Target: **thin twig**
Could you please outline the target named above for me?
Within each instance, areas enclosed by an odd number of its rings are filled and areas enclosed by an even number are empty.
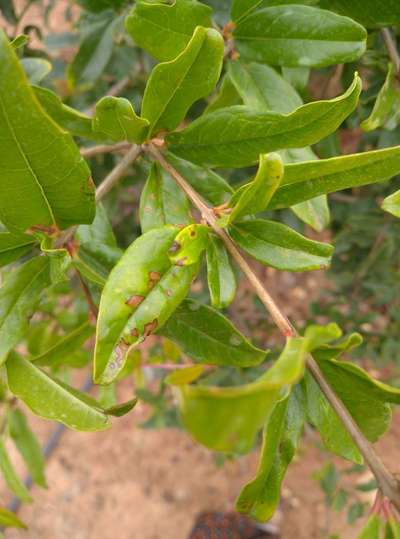
[[[129,149],[131,147],[131,143],[127,142],[122,142],[111,145],[104,144],[86,148],[81,148],[80,152],[83,157],[88,158],[101,154],[117,152]]]
[[[213,212],[182,176],[164,157],[157,147],[150,145],[144,147],[174,179],[198,209],[203,217],[219,237],[223,240],[226,247],[250,282],[259,297],[282,333],[285,337],[296,336],[297,332],[291,322],[283,313],[269,293],[253,271],[227,233],[218,226],[216,217]],[[375,477],[384,495],[390,499],[400,509],[400,493],[397,480],[386,468],[374,451],[372,446],[364,436],[346,408],[326,381],[323,374],[315,360],[310,355],[307,359],[307,367],[330,404],[343,423],[351,437],[359,449]]]
[[[383,28],[381,32],[382,32],[383,39],[389,56],[393,65],[396,74],[399,75],[400,73],[400,57],[396,42],[388,28]]]

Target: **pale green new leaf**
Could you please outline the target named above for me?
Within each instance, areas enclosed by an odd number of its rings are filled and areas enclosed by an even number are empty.
[[[29,235],[19,234],[14,234],[6,232],[0,232],[0,267],[8,264],[19,258],[32,249],[36,242],[35,238]]]
[[[43,488],[47,488],[44,470],[45,463],[41,447],[37,439],[31,430],[24,414],[20,409],[12,409],[8,416],[10,436],[24,460],[27,466],[29,472],[34,482]]]
[[[213,365],[221,365],[243,367],[255,366],[261,363],[265,358],[267,351],[259,349],[250,343],[227,318],[210,306],[200,303],[194,300],[186,299],[178,308],[159,333],[173,341],[192,359],[197,362]]]
[[[334,247],[328,244],[310,240],[283,224],[269,220],[255,219],[234,224],[229,229],[232,237],[242,248],[261,263],[281,270],[296,271],[305,271],[325,268],[329,266]]]
[[[103,410],[97,402],[86,394],[80,392],[47,374],[32,363],[15,354],[11,354],[6,363],[8,380],[10,390],[16,397],[20,399],[37,415],[49,419],[61,422],[73,429],[81,431],[92,431],[103,430],[110,427],[109,421]]]
[[[374,130],[388,123],[392,128],[396,127],[400,114],[400,82],[398,79],[392,63],[390,63],[385,81],[377,96],[373,109],[369,117],[361,123],[361,128],[367,132]]]
[[[244,167],[256,163],[260,154],[280,149],[300,147],[315,143],[336,130],[346,117],[355,109],[361,89],[360,78],[356,75],[353,83],[343,95],[331,100],[315,102],[300,107],[290,114],[286,115],[270,112],[259,112],[240,106],[225,108],[203,116],[196,120],[187,128],[177,133],[170,134],[165,138],[170,151],[181,157],[202,165],[228,167]]]
[[[90,172],[71,137],[57,126],[43,111],[27,81],[26,77],[14,51],[4,33],[0,30],[0,130],[2,134],[2,148],[0,159],[2,186],[0,198],[0,219],[7,228],[23,231],[32,226],[57,226],[65,228],[77,223],[90,223],[93,219],[95,210],[94,201],[94,187],[90,177]]]
[[[181,225],[186,225],[193,222],[190,212],[190,208],[188,200],[186,196],[171,177],[156,161],[152,166],[147,180],[141,194],[139,211],[141,228],[143,233],[147,232],[151,229],[161,227],[166,224]]]
[[[39,300],[42,290],[50,285],[51,280],[50,273],[50,263],[48,257],[43,256],[32,259],[20,266],[9,274],[0,288],[0,363],[4,362],[11,349],[22,340],[28,328],[29,319],[32,315]]]
[[[304,371],[305,353],[304,338],[289,338],[283,351],[278,359],[268,371],[255,381],[241,386],[223,387],[200,385],[192,385],[182,386],[177,389],[179,396],[179,402],[183,423],[186,428],[197,441],[209,448],[218,451],[239,453],[243,454],[251,450],[257,433],[270,416],[277,402],[282,399],[290,386],[300,379]]]
[[[141,144],[146,139],[149,128],[149,123],[146,119],[138,117],[135,112],[131,103],[125,98],[109,96],[105,96],[96,103],[95,110],[95,114],[93,118],[93,127],[94,131],[104,133],[111,140],[115,142],[122,141]]]
[[[307,6],[295,5],[283,5],[262,8],[254,11],[238,22],[234,32],[235,43],[242,58],[267,64],[294,67],[302,66],[311,67],[321,67],[334,64],[355,61],[365,52],[367,35],[365,29],[353,20],[336,14],[329,11]]]
[[[192,37],[194,31],[197,26],[212,27],[211,15],[212,11],[208,6],[194,0],[176,0],[172,3],[154,3],[150,1],[139,0],[125,20],[126,29],[137,45],[145,50],[160,61],[170,61],[181,53]]]
[[[400,172],[400,145],[396,147],[326,159],[285,165],[285,176],[279,188],[274,195],[269,206],[272,209],[287,207],[310,199],[322,194],[326,194],[348,188],[371,184],[389,179]]]
[[[400,190],[385,198],[382,203],[382,209],[391,214],[397,217],[400,217]]]
[[[9,488],[14,495],[24,502],[31,502],[32,500],[26,487],[22,481],[18,476],[11,461],[6,448],[5,444],[4,435],[0,439],[0,469],[3,476]]]
[[[141,115],[150,122],[150,134],[163,130],[174,130],[185,117],[191,105],[200,99],[209,95],[217,83],[221,72],[224,50],[224,44],[220,33],[216,30],[197,27],[190,42],[178,57],[168,62],[157,65],[153,70],[148,80],[143,99]]]
[[[27,527],[16,515],[16,514],[4,508],[0,508],[0,526],[7,528],[7,527],[27,529]]]
[[[211,237],[206,251],[207,261],[207,275],[212,307],[219,309],[223,309],[229,306],[235,296],[236,290],[236,278],[229,259],[229,256],[222,241],[216,237]]]
[[[357,539],[380,539],[381,535],[380,531],[383,525],[382,519],[377,515],[373,513],[369,518],[367,522]]]
[[[165,383],[176,386],[185,385],[193,382],[199,378],[203,373],[206,368],[202,365],[196,365],[176,370],[171,373],[164,379]]]

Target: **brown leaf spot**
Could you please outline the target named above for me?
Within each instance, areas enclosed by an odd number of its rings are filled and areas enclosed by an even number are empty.
[[[135,295],[131,297],[125,302],[127,306],[134,308],[138,307],[140,304],[145,298],[144,296],[139,295]]]
[[[139,335],[139,333],[137,329],[135,328],[134,327],[131,331],[131,333],[130,333],[132,337],[137,338]]]
[[[171,246],[169,250],[167,251],[172,254],[173,254],[179,251],[181,247],[180,243],[176,241],[174,241]]]
[[[157,319],[156,319],[151,322],[147,323],[144,327],[144,335],[145,339],[147,337],[155,331],[158,325],[158,323]]]
[[[185,266],[185,262],[187,259],[187,257],[183,257],[182,259],[177,260],[175,264],[180,267]]]

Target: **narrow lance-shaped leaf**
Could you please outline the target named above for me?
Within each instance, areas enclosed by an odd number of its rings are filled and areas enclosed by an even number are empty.
[[[18,518],[16,514],[4,508],[0,508],[0,526],[7,528],[7,527],[27,529],[27,526]]]
[[[32,249],[36,242],[35,238],[29,235],[21,234],[14,234],[6,232],[0,232],[0,267],[8,264],[21,257]]]
[[[353,20],[338,15],[329,11],[307,6],[293,5],[284,5],[261,8],[254,11],[239,21],[234,31],[235,43],[242,58],[272,65],[278,65],[292,67],[304,66],[309,67],[321,67],[338,63],[351,62],[359,58],[366,51],[366,30]]]
[[[186,299],[178,308],[170,319],[159,332],[173,341],[181,348],[183,352],[196,362],[212,365],[222,365],[242,367],[248,367],[260,364],[265,358],[267,351],[256,347],[250,343],[228,319],[212,307],[200,303],[194,300]]]
[[[105,96],[96,103],[95,110],[95,114],[93,118],[93,131],[105,133],[108,138],[114,142],[123,141],[127,141],[140,144],[146,139],[149,128],[149,123],[146,119],[138,117],[135,112],[131,103],[125,98],[109,96]]]
[[[256,477],[243,488],[236,502],[236,508],[239,512],[247,514],[259,521],[268,521],[274,513],[279,502],[281,485],[287,469],[295,455],[303,428],[305,416],[304,403],[304,396],[300,386],[295,386],[288,398],[277,404],[269,420],[264,428],[262,445]]]
[[[150,122],[150,134],[163,130],[174,130],[185,117],[191,105],[198,100],[209,95],[215,86],[219,78],[222,66],[224,50],[224,44],[221,35],[217,30],[197,27],[188,45],[177,58],[166,63],[158,64],[153,70],[148,80],[143,98],[141,115]]]
[[[389,179],[400,172],[400,146],[390,148],[321,160],[285,165],[285,176],[279,188],[274,195],[270,203],[271,209],[288,207],[319,195],[333,192],[348,188],[371,184]]]
[[[229,256],[222,241],[216,237],[211,237],[206,251],[207,259],[207,276],[212,306],[219,309],[226,308],[232,301],[236,292],[236,278],[229,259]]]
[[[32,500],[26,487],[22,481],[18,476],[10,459],[5,443],[4,436],[0,437],[0,469],[3,476],[9,488],[16,497],[25,502],[31,502]]]
[[[186,196],[171,177],[158,163],[154,162],[151,167],[149,175],[141,194],[139,211],[141,228],[143,233],[147,232],[151,229],[161,227],[168,224],[179,225],[185,225],[191,223],[193,220],[190,213],[188,200]]]
[[[382,203],[382,209],[387,212],[397,217],[400,217],[400,190],[385,198]]]
[[[266,209],[274,193],[279,186],[284,175],[284,168],[282,160],[279,154],[275,153],[265,154],[260,156],[259,169],[253,181],[243,186],[234,194],[229,203],[232,210],[229,215],[228,221],[229,225],[239,218],[249,214],[255,214]]]
[[[388,122],[392,128],[396,127],[399,118],[400,102],[400,82],[398,79],[392,63],[390,63],[388,67],[388,71],[385,82],[378,94],[372,111],[369,117],[361,123],[361,128],[367,132],[374,130]]]
[[[178,133],[169,134],[166,139],[170,152],[201,165],[228,167],[244,167],[256,163],[260,154],[285,148],[296,148],[315,143],[335,130],[356,107],[361,88],[360,78],[356,75],[353,83],[343,95],[331,100],[315,102],[300,107],[290,114],[286,115],[270,112],[258,112],[245,107],[229,107],[203,116],[196,120],[188,127]]]
[[[145,50],[160,61],[169,61],[182,52],[192,37],[194,31],[197,26],[212,27],[211,15],[212,11],[208,6],[194,0],[175,0],[172,4],[158,3],[147,1],[139,0],[125,20],[126,29],[137,45]]]
[[[167,383],[175,386],[184,385],[191,383],[198,379],[204,372],[205,368],[203,365],[196,365],[188,367],[182,369],[178,369],[169,374],[164,380],[166,384]]]
[[[47,374],[32,363],[13,353],[8,359],[6,364],[9,387],[11,392],[20,399],[36,414],[45,418],[58,421],[73,429],[83,431],[91,431],[104,430],[110,426],[109,420],[98,403],[86,394],[80,392]]]
[[[40,298],[40,294],[44,288],[50,285],[50,264],[47,257],[42,256],[34,258],[19,267],[8,275],[5,281],[0,288],[0,363],[4,362],[10,350],[23,339],[28,327],[29,320]]]
[[[44,113],[28,83],[14,51],[8,42],[4,32],[0,31],[0,129],[2,133],[2,150],[0,160],[0,167],[2,171],[2,187],[0,199],[0,219],[8,228],[24,231],[31,226],[57,226],[64,228],[77,223],[90,223],[93,219],[95,210],[94,199],[94,189],[89,170],[70,136],[61,129]],[[63,187],[60,191],[60,181]]]
[[[202,253],[207,248],[210,237],[210,230],[208,226],[200,224],[190,224],[178,233],[169,251],[169,255],[170,261],[178,266],[186,266],[197,263]]]
[[[274,364],[266,373],[254,382],[240,386],[230,387],[219,387],[203,385],[178,386],[179,402],[183,424],[197,441],[214,450],[228,452],[245,453],[252,449],[257,432],[268,419],[278,400],[282,399],[288,387],[297,381],[303,374],[305,357],[304,339],[300,338],[290,338],[278,360]]]
[[[247,252],[261,263],[281,270],[298,271],[305,271],[326,268],[329,264],[334,249],[331,245],[310,240],[281,223],[267,220],[257,219],[238,223],[230,227],[230,233],[233,239]]]
[[[22,456],[32,477],[34,482],[46,489],[46,481],[44,473],[44,457],[38,441],[29,427],[25,416],[22,411],[18,409],[15,409],[10,411],[8,418],[9,422],[10,435],[18,450]]]

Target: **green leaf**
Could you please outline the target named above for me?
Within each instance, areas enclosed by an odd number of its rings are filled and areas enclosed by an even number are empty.
[[[385,532],[385,539],[400,539],[400,523],[396,521],[395,517],[390,517],[386,523]]]
[[[298,4],[311,5],[318,4],[318,0],[233,0],[231,12],[232,20],[236,22],[244,18],[253,12],[254,10],[277,5],[292,4]]]
[[[8,264],[19,258],[31,250],[36,242],[32,236],[23,234],[14,234],[6,232],[0,232],[0,267]]]
[[[400,217],[400,190],[385,198],[383,201],[381,206],[383,210],[397,217]]]
[[[81,349],[83,345],[94,333],[94,327],[87,321],[86,321],[75,329],[61,338],[52,346],[37,356],[31,359],[38,366],[47,366],[56,367],[67,361],[69,356]]]
[[[206,252],[207,258],[207,270],[208,284],[212,306],[218,309],[223,309],[229,306],[235,296],[236,290],[236,280],[234,272],[230,263],[229,256],[222,241],[216,237],[210,237]]]
[[[31,502],[32,499],[25,485],[18,476],[10,459],[5,444],[4,437],[0,437],[0,469],[3,476],[7,484],[7,485],[14,495],[24,502]]]
[[[90,140],[97,141],[107,141],[108,137],[103,133],[94,132],[92,125],[92,118],[64,104],[61,100],[55,93],[48,89],[37,86],[32,86],[36,97],[47,114],[61,127],[73,135]]]
[[[400,108],[400,82],[397,77],[392,63],[390,63],[388,67],[388,71],[385,82],[378,94],[372,111],[369,117],[361,123],[361,127],[366,133],[384,125],[389,121],[391,127],[396,127],[397,124],[396,117]]]
[[[25,462],[34,482],[43,488],[47,488],[44,470],[44,457],[40,446],[35,436],[29,427],[25,416],[21,410],[17,409],[12,409],[8,415],[10,435],[13,441]]]
[[[285,176],[280,187],[273,196],[269,206],[272,209],[288,207],[320,195],[337,191],[348,188],[371,184],[389,179],[400,172],[400,146],[385,149],[301,163],[289,164],[285,166]]]
[[[121,141],[127,141],[140,144],[146,139],[149,127],[149,122],[145,119],[138,117],[135,112],[131,103],[125,98],[109,96],[105,96],[96,103],[93,121],[93,128],[95,131],[105,133],[109,139],[116,142]]]
[[[227,107],[239,104],[241,103],[241,99],[234,85],[233,84],[229,75],[225,74],[220,85],[216,94],[211,100],[209,104],[204,111],[204,115],[205,114],[212,112],[221,108]]]
[[[198,262],[202,254],[207,248],[210,236],[210,229],[208,226],[200,224],[190,224],[181,230],[177,235],[174,242],[169,250],[170,262],[178,266],[188,266]]]
[[[93,219],[95,210],[94,201],[94,189],[89,170],[70,136],[63,131],[44,113],[27,81],[13,49],[8,42],[4,32],[0,31],[0,129],[2,133],[2,150],[0,164],[2,171],[2,190],[0,198],[0,220],[11,230],[24,230],[33,226],[57,226],[65,228],[77,223],[90,223]],[[58,188],[62,181],[62,189]]]
[[[356,107],[361,87],[360,78],[356,75],[353,83],[343,95],[331,100],[310,103],[299,108],[289,115],[283,115],[271,112],[259,112],[240,106],[225,108],[203,116],[196,120],[188,127],[178,133],[169,134],[166,138],[170,150],[178,156],[202,165],[228,167],[244,167],[257,162],[259,154],[286,148],[296,148],[314,143],[334,131]]]
[[[198,166],[179,158],[168,152],[167,151],[166,156],[168,161],[190,184],[203,198],[212,204],[217,206],[227,202],[233,193],[232,187],[228,184],[226,180],[210,169]]]
[[[279,358],[265,374],[254,382],[240,386],[230,387],[221,387],[202,385],[194,385],[180,386],[177,390],[179,394],[179,402],[183,423],[186,428],[196,440],[212,450],[244,454],[252,449],[257,432],[270,416],[276,404],[282,397],[283,390],[294,383],[303,375],[305,356],[303,338],[289,338],[284,349]]]
[[[91,87],[94,83],[102,74],[110,60],[113,50],[114,34],[122,21],[122,17],[115,17],[115,14],[110,11],[106,11],[93,23],[85,34],[79,48],[78,52],[71,63],[68,65],[67,74],[69,84],[73,87],[79,86],[83,90]]]
[[[231,224],[240,217],[250,214],[256,214],[266,209],[274,193],[281,183],[284,173],[284,168],[282,160],[279,154],[275,153],[260,155],[259,168],[254,180],[243,186],[234,194],[229,203],[232,210],[228,218],[228,223]]]
[[[4,282],[0,288],[0,363],[4,362],[10,350],[22,340],[28,328],[29,319],[30,319],[40,298],[40,294],[44,288],[50,285],[50,263],[47,257],[35,257],[8,274]]]
[[[16,25],[18,21],[17,16],[15,12],[14,6],[14,2],[9,0],[0,0],[0,11],[8,23],[12,25]]]
[[[212,27],[211,15],[212,9],[194,0],[176,0],[171,4],[161,3],[139,0],[125,20],[126,30],[138,46],[144,49],[157,59],[161,61],[170,61],[181,53],[192,37],[194,31],[197,26]]]
[[[49,74],[52,69],[51,63],[46,60],[42,58],[24,58],[21,60],[21,64],[30,83],[33,84],[37,84]]]
[[[235,223],[229,230],[232,237],[242,248],[261,263],[281,270],[296,271],[305,271],[325,268],[329,265],[333,250],[332,246],[328,244],[314,241],[308,239],[281,223],[260,219]]]
[[[138,401],[137,397],[132,399],[124,403],[114,405],[104,410],[107,415],[109,415],[117,417],[121,417],[125,415],[131,411],[136,405]]]
[[[9,527],[27,529],[27,527],[16,515],[16,514],[4,508],[0,508],[0,526],[5,527]]]
[[[172,340],[192,359],[197,362],[213,365],[219,365],[236,366],[241,368],[255,366],[261,363],[265,358],[267,351],[255,347],[244,337],[226,317],[211,307],[187,298],[178,308],[159,333]]]
[[[309,67],[321,67],[334,64],[355,61],[365,52],[367,35],[365,29],[357,23],[348,18],[337,15],[329,11],[307,6],[295,5],[264,7],[253,12],[238,22],[234,31],[235,44],[242,58],[272,65],[278,65],[292,67],[304,66]],[[278,19],[280,24],[275,24]]]
[[[174,371],[167,376],[164,381],[170,385],[179,386],[188,384],[193,382],[199,378],[203,373],[206,368],[202,365],[196,365],[188,367],[182,369],[178,369]]]
[[[382,525],[383,525],[382,521],[378,515],[372,514],[369,518],[366,524],[357,539],[380,539],[381,535],[380,533]]]
[[[291,210],[304,222],[310,226],[316,231],[320,232],[326,228],[330,221],[330,213],[327,198],[324,194],[307,201],[301,202],[291,207]]]
[[[280,497],[281,485],[288,467],[295,455],[304,424],[304,405],[302,392],[299,387],[295,387],[289,397],[277,404],[263,431],[263,444],[261,450],[259,463],[255,478],[244,486],[236,502],[236,510],[262,522],[269,520],[276,510]]]
[[[152,229],[160,227],[167,224],[180,225],[187,225],[193,221],[190,212],[188,200],[186,196],[171,177],[158,163],[154,162],[151,168],[149,176],[141,194],[139,211],[141,227],[143,233],[147,232]]]
[[[20,34],[10,41],[11,46],[16,50],[23,47],[29,43],[29,35],[25,34]],[[0,6],[2,2],[2,1],[3,0],[0,0]],[[1,12],[1,7],[0,10]]]
[[[266,65],[254,63],[246,64],[241,61],[234,61],[229,63],[228,71],[233,84],[246,106],[255,110],[264,111],[268,110],[283,113],[290,113],[297,108],[303,105],[303,101],[295,89],[274,69]]]
[[[201,27],[197,27],[188,45],[177,58],[168,62],[159,64],[154,68],[148,80],[143,98],[141,115],[150,122],[150,134],[163,130],[174,130],[183,120],[192,104],[200,99],[209,95],[215,86],[220,76],[223,61],[224,47],[223,39],[218,31]]]
[[[110,427],[109,420],[102,409],[96,401],[87,395],[76,390],[51,376],[30,362],[13,353],[8,359],[6,365],[10,391],[21,400],[38,416],[61,422],[73,429],[81,431],[92,431],[103,430]]]
[[[322,0],[322,7],[337,11],[342,14],[350,17],[360,22],[368,28],[373,28],[400,24],[400,6],[397,0],[353,0],[350,2],[347,0]]]
[[[324,326],[314,325],[308,326],[305,331],[304,335],[307,340],[307,348],[309,352],[313,352],[313,351],[331,343],[333,341],[339,339],[342,335],[342,331],[336,323],[330,323]]]

